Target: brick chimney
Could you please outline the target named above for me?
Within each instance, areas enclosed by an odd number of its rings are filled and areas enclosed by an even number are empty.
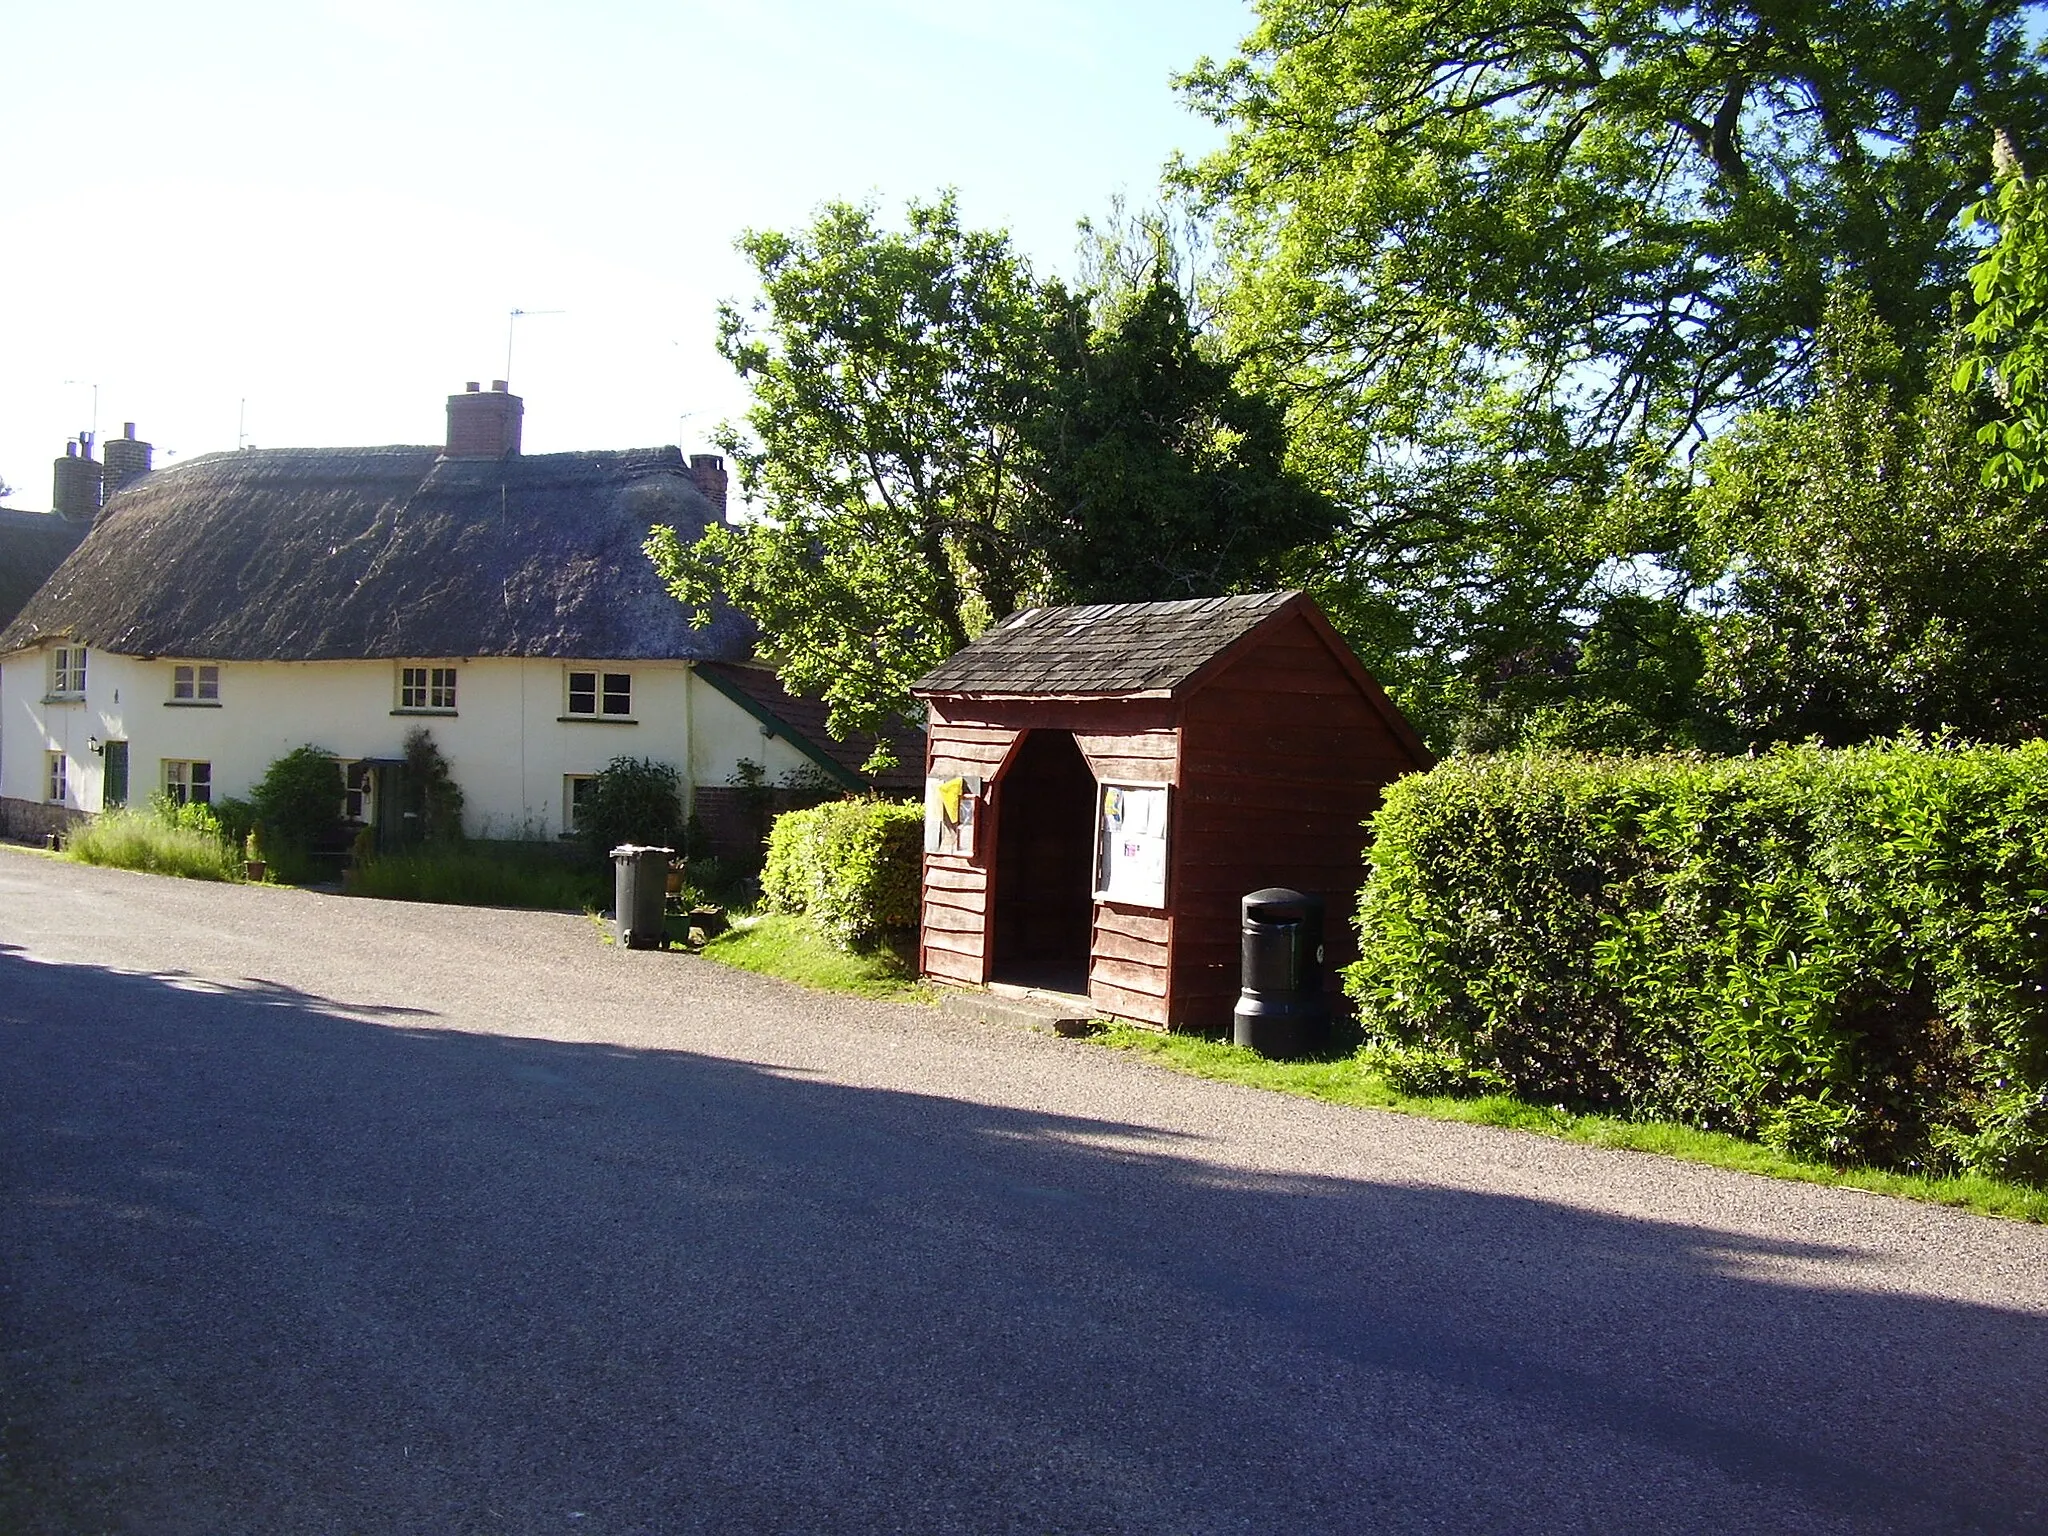
[[[448,396],[445,456],[502,458],[520,453],[523,400],[509,393],[506,380],[493,380],[489,393],[482,391],[476,381],[467,382],[464,393]]]
[[[715,509],[719,521],[723,522],[726,516],[728,489],[728,477],[723,457],[712,454],[692,454],[689,460],[690,475],[699,489]]]
[[[103,447],[104,469],[102,501],[108,499],[124,486],[148,473],[152,467],[153,446],[149,442],[137,440],[135,422],[125,422],[123,437],[107,442]]]
[[[100,463],[92,458],[93,439],[91,433],[81,433],[79,437],[67,443],[65,456],[54,460],[53,508],[58,514],[72,521],[89,522],[95,517],[101,502],[103,469]]]

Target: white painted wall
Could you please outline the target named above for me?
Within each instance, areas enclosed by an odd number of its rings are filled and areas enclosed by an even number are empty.
[[[0,657],[0,797],[43,801],[46,751],[63,751],[70,761],[70,806],[93,813],[103,809],[103,758],[90,751],[90,738],[130,742],[130,804],[142,804],[161,783],[163,760],[199,760],[212,763],[214,797],[246,796],[277,756],[309,742],[346,759],[400,757],[404,735],[416,724],[429,729],[465,796],[465,828],[476,836],[547,838],[563,830],[565,776],[596,773],[620,755],[674,764],[690,786],[726,784],[743,756],[764,764],[772,781],[808,761],[785,741],[766,737],[757,720],[695,677],[690,663],[498,658],[415,658],[414,664],[457,667],[457,709],[453,715],[398,713],[399,661],[221,663],[219,708],[170,703],[173,664],[208,658],[141,659],[92,649],[83,702],[46,702],[49,648]],[[633,676],[633,724],[567,718],[566,677],[570,670],[623,671]]]

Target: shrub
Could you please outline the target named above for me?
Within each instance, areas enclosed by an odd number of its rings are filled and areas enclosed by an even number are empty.
[[[1525,1098],[1628,1115],[1657,1114],[1757,1137],[1799,1155],[1934,1171],[1956,1169],[2030,1180],[2048,1179],[2048,742],[2013,750],[1900,744],[1835,752],[1799,747],[1752,759],[1591,759],[1531,756],[1454,760],[1394,785],[1379,816],[1359,915],[1362,959],[1346,973],[1369,1034],[1382,1043],[1447,1054]]]
[[[915,932],[920,899],[923,813],[920,805],[852,798],[778,816],[771,832],[762,882],[764,901],[773,910],[807,915],[836,942],[849,947]]]
[[[679,772],[674,767],[647,759],[616,758],[592,781],[581,814],[581,837],[596,859],[608,861],[612,848],[627,843],[683,849],[685,828]]]
[[[464,793],[455,782],[450,766],[425,727],[414,727],[403,739],[403,754],[406,767],[407,809],[413,813],[414,836],[429,844],[460,842],[463,838]]]
[[[203,805],[178,806],[159,795],[148,809],[111,810],[72,830],[65,843],[67,856],[82,863],[206,880],[231,881],[241,878],[240,857],[222,835],[218,823]]]
[[[252,816],[263,824],[266,847],[281,879],[302,880],[311,877],[313,852],[337,846],[343,839],[342,807],[343,785],[338,763],[332,755],[320,747],[305,744],[273,762],[251,795]]]

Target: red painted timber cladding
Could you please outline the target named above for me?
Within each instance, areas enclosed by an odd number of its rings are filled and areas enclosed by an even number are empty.
[[[1335,994],[1338,968],[1356,956],[1350,921],[1363,871],[1364,822],[1377,807],[1383,786],[1414,766],[1407,750],[1310,621],[1298,615],[1254,636],[1183,701],[1182,778],[1174,825],[1172,1026],[1183,1029],[1227,1028],[1239,988],[1240,898],[1254,889],[1284,885],[1321,895],[1326,905],[1326,988]]]

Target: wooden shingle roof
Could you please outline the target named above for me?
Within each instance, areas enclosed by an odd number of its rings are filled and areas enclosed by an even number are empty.
[[[1206,599],[1031,609],[1011,615],[920,679],[912,689],[918,695],[986,694],[1016,696],[1174,694],[1210,661],[1302,597],[1299,592],[1285,591]]]

